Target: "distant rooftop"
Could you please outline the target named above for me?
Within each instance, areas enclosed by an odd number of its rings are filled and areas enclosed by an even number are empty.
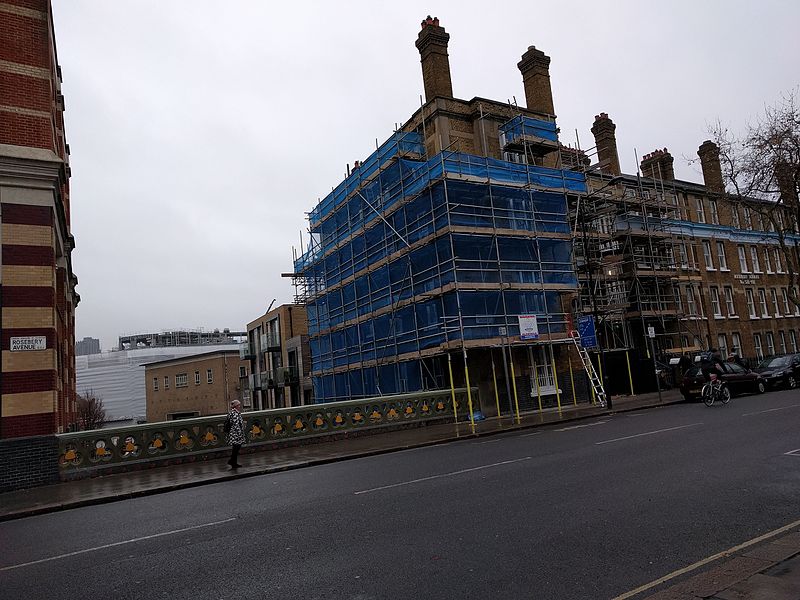
[[[155,348],[185,346],[198,346],[232,344],[242,341],[247,337],[247,331],[231,331],[228,327],[221,330],[208,331],[201,329],[180,329],[158,332],[142,333],[120,336],[118,340],[118,350],[130,350],[140,348]]]

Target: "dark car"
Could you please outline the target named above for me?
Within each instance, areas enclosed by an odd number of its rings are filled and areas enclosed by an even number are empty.
[[[760,374],[750,371],[735,363],[725,361],[721,366],[720,379],[725,382],[733,395],[744,393],[762,393],[766,391],[766,381]],[[692,367],[685,373],[680,386],[680,390],[686,400],[699,399],[706,380],[700,367]]]
[[[800,354],[789,355],[767,359],[761,362],[754,370],[764,378],[768,388],[785,387],[789,389],[795,389],[800,381]]]

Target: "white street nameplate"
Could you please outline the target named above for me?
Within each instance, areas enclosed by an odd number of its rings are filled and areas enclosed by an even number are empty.
[[[10,351],[28,351],[43,350],[47,348],[46,336],[28,336],[24,337],[10,337]]]

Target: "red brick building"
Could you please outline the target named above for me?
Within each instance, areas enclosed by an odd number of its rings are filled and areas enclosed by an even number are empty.
[[[69,149],[65,139],[63,118],[64,100],[61,91],[61,74],[57,59],[52,10],[49,0],[0,0],[0,171],[0,221],[2,225],[2,370],[2,401],[0,405],[0,438],[51,434],[66,431],[75,420],[75,371],[74,338],[75,308],[79,300],[71,262],[74,240],[70,232],[69,167]]]

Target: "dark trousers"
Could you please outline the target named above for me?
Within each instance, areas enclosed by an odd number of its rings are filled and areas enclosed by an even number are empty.
[[[238,455],[241,448],[241,444],[232,444],[232,451],[230,460],[228,462],[229,465],[234,466],[238,466]]]

